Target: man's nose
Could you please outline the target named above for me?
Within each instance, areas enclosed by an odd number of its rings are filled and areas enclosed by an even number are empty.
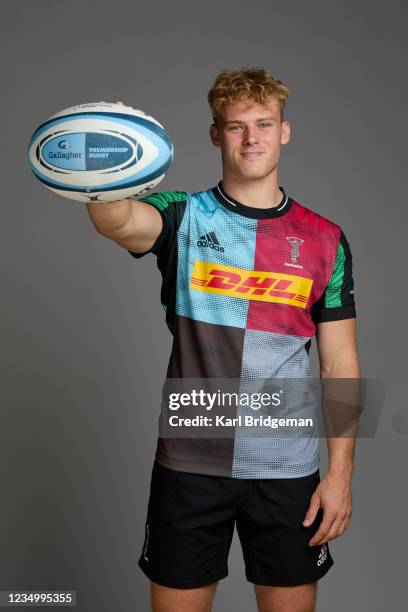
[[[245,131],[244,139],[246,144],[255,144],[258,140],[258,136],[255,128],[249,127],[247,127]]]

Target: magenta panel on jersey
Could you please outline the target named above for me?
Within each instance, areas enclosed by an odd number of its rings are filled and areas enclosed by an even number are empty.
[[[287,214],[277,219],[258,219],[257,224],[255,258],[253,266],[254,271],[266,271],[279,274],[277,281],[273,286],[277,288],[274,295],[283,297],[280,302],[250,301],[246,328],[275,332],[283,334],[311,337],[315,331],[315,326],[311,316],[311,307],[322,295],[332,273],[340,231],[339,227],[325,220],[320,216],[292,201],[291,209]],[[309,281],[302,285],[302,279]]]

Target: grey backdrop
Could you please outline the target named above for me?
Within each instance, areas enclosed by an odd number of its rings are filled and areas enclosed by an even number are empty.
[[[159,302],[160,278],[153,255],[137,261],[113,243],[96,234],[83,205],[56,196],[33,178],[26,164],[26,144],[35,127],[53,113],[77,103],[120,99],[157,117],[167,128],[175,143],[175,161],[161,189],[204,190],[220,178],[220,160],[207,135],[210,119],[205,95],[219,69],[262,64],[291,89],[286,111],[293,128],[291,143],[282,151],[280,182],[291,196],[341,225],[349,238],[354,258],[359,344],[364,375],[386,379],[389,390],[382,417],[387,424],[395,409],[406,424],[406,292],[407,207],[405,199],[407,123],[407,4],[401,1],[334,1],[174,2],[2,0],[0,41],[2,126],[1,167],[2,286],[1,417],[0,589],[76,589],[79,611],[148,611],[148,582],[137,566],[143,537],[151,468],[154,454],[161,389],[171,344]],[[335,566],[320,584],[318,610],[380,612],[389,607],[395,612],[406,610],[406,486],[407,436],[386,427],[387,432],[359,442],[353,483],[354,513],[349,531],[331,544]],[[255,611],[252,587],[246,582],[239,542],[235,534],[230,556],[230,575],[219,584],[214,611]]]

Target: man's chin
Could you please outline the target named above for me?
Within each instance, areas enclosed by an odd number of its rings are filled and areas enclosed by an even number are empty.
[[[237,178],[244,180],[253,181],[262,180],[266,178],[272,174],[272,171],[263,171],[252,169],[240,169],[238,173],[236,173]]]

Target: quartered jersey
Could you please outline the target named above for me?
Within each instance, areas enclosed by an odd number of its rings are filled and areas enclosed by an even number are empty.
[[[351,253],[345,236],[339,226],[295,201],[280,187],[284,197],[278,206],[266,209],[255,208],[241,204],[225,192],[221,182],[216,187],[200,192],[158,192],[139,199],[156,207],[163,219],[163,228],[152,248],[144,253],[129,253],[137,259],[151,251],[157,258],[157,264],[162,276],[161,301],[166,313],[166,322],[173,336],[173,344],[166,378],[297,378],[310,378],[309,348],[318,323],[355,317]],[[248,438],[235,436],[227,438],[158,438],[156,460],[164,466],[175,470],[240,478],[286,478],[306,476],[316,471],[319,465],[318,437],[270,437]]]

